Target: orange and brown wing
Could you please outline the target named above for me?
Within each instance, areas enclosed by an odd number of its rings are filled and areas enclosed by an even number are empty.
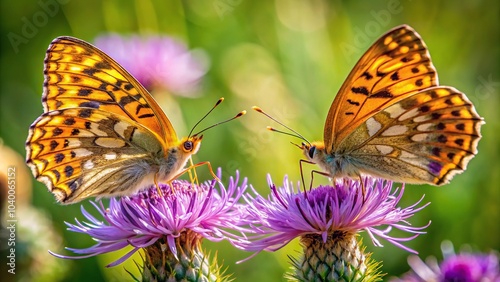
[[[430,56],[424,43],[418,34],[410,26],[403,25],[390,30],[373,44],[358,62],[345,81],[334,100],[329,110],[324,129],[324,141],[327,154],[335,151],[347,136],[370,117],[385,108],[423,89],[438,85],[437,73],[431,61]]]
[[[477,146],[481,137],[480,128],[484,121],[478,114],[473,105],[463,93],[452,87],[444,86],[435,86],[412,95],[384,109],[368,119],[365,123],[358,127],[346,138],[346,142],[351,144],[358,143],[356,147],[350,148],[349,155],[356,163],[361,172],[397,181],[409,183],[428,183],[439,185],[448,183],[455,174],[463,172],[469,162],[477,152]]]
[[[166,116],[154,99],[140,83],[114,60],[96,47],[84,41],[70,37],[58,37],[51,43],[46,54],[44,74],[45,74],[44,89],[42,100],[45,112],[56,110],[75,108],[97,109],[119,115],[139,123],[148,129],[163,142],[163,147],[168,148],[177,141],[175,130]]]
[[[149,172],[147,162],[151,159],[155,152],[161,152],[162,148],[158,139],[148,130],[139,124],[129,119],[124,119],[115,114],[97,109],[75,109],[54,110],[43,114],[31,125],[26,147],[27,157],[26,161],[37,180],[42,181],[56,197],[59,202],[66,203],[73,203],[91,196],[107,196],[120,193],[125,194],[123,187],[132,191],[135,183],[134,178],[145,177]]]
[[[155,172],[154,162],[167,153],[167,149],[178,142],[174,129],[164,113],[145,88],[116,62],[97,48],[81,40],[69,37],[59,37],[52,42],[47,52],[44,71],[45,79],[42,100],[44,112],[31,126],[26,144],[27,162],[36,178],[45,184],[60,202],[67,203],[75,202],[91,196],[104,196],[131,193],[145,176]]]

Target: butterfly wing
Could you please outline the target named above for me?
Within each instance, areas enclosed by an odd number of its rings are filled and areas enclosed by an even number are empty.
[[[146,177],[152,177],[154,173],[151,169],[154,164],[160,162],[162,149],[161,144],[151,132],[132,120],[128,120],[115,114],[95,109],[71,108],[73,109],[56,110],[42,114],[31,127],[27,145],[27,162],[36,178],[45,184],[60,202],[67,203],[75,202],[91,196],[103,196],[131,194],[138,189],[142,180]]]
[[[430,56],[424,43],[418,34],[410,26],[402,25],[389,31],[374,43],[362,57],[351,72],[337,94],[328,113],[324,130],[324,140],[326,152],[330,153],[337,150],[348,135],[370,117],[382,109],[391,105],[412,94],[429,87],[438,85],[437,73],[431,61]]]
[[[27,162],[36,178],[45,184],[60,202],[67,203],[75,202],[91,196],[107,196],[133,193],[143,180],[152,177],[154,167],[158,167],[165,158],[167,149],[178,141],[174,129],[164,113],[145,88],[116,62],[107,55],[89,43],[70,37],[59,37],[52,42],[47,52],[44,71],[45,79],[42,100],[45,112],[32,124],[26,145],[27,155]]]
[[[83,108],[96,109],[120,115],[142,124],[161,140],[165,149],[177,142],[177,137],[173,127],[163,111],[146,89],[129,73],[114,60],[96,47],[82,40],[70,37],[58,37],[50,45],[46,54],[44,74],[45,74],[44,89],[42,100],[45,112],[71,108]]]
[[[354,130],[346,139],[346,143],[357,144],[349,153],[353,165],[358,168],[361,172],[406,183],[432,183],[438,185],[448,183],[455,174],[463,172],[466,168],[468,163],[477,152],[477,145],[480,138],[480,127],[483,121],[465,95],[452,87],[442,86],[436,86],[411,95],[382,110],[368,119]],[[358,140],[364,140],[361,144]]]

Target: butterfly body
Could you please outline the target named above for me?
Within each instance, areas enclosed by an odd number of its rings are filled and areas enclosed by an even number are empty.
[[[154,183],[170,181],[183,170],[189,158],[199,150],[202,136],[190,136],[179,140],[170,122],[160,107],[144,87],[131,75],[109,56],[90,44],[72,37],[59,37],[52,42],[47,52],[44,73],[45,77],[42,101],[44,112],[31,126],[26,144],[27,162],[36,178],[45,184],[59,202],[66,204],[78,202],[89,197],[107,197],[129,195]]]
[[[412,183],[441,185],[449,182],[455,174],[463,172],[469,162],[477,152],[477,144],[481,137],[480,130],[483,120],[477,113],[465,94],[452,87],[438,85],[437,73],[431,61],[427,49],[419,36],[411,27],[403,25],[389,31],[373,44],[357,63],[340,89],[329,110],[325,124],[323,141],[302,144],[301,149],[308,160],[317,164],[329,176],[335,179],[344,177],[357,178],[365,174],[401,182]]]
[[[335,152],[328,154],[324,147],[324,143],[320,141],[314,142],[309,146],[302,144],[303,148],[304,154],[310,161],[317,164],[323,171],[327,172],[330,177],[334,178],[349,177],[354,178],[358,176],[360,170],[356,163],[356,160],[351,157],[349,153],[343,152]]]

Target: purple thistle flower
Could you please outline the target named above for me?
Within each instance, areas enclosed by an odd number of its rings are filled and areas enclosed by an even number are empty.
[[[268,182],[273,192],[267,199],[261,196],[254,190],[255,198],[247,193],[245,197],[249,207],[247,211],[249,213],[248,224],[253,227],[258,235],[251,237],[244,243],[238,241],[238,246],[247,251],[274,251],[281,248],[297,237],[312,234],[320,235],[324,243],[328,236],[336,232],[350,233],[354,234],[363,230],[367,232],[375,246],[383,246],[376,237],[380,237],[405,250],[414,253],[418,253],[400,243],[409,241],[424,233],[423,231],[428,225],[421,227],[412,227],[406,220],[429,204],[416,208],[423,198],[413,205],[406,208],[396,207],[404,192],[404,185],[400,190],[392,188],[392,182],[368,177],[364,178],[366,194],[363,198],[359,181],[349,180],[335,183],[335,187],[329,186],[321,186],[305,193],[296,190],[286,177],[283,183],[283,187],[276,189],[269,176]],[[388,235],[393,228],[414,234],[405,238],[398,238]],[[384,225],[389,227],[382,229],[375,228]]]
[[[500,282],[500,274],[499,259],[497,255],[493,253],[485,254],[480,253],[462,252],[456,255],[453,250],[453,246],[450,241],[446,241],[442,243],[444,259],[439,265],[434,257],[430,257],[424,263],[418,256],[409,256],[408,261],[412,269],[409,273],[404,274],[402,278],[395,278],[390,281],[394,282],[424,282],[428,281],[445,282]]]
[[[208,67],[208,62],[203,53],[199,52],[188,51],[185,45],[178,41],[166,36],[133,36],[125,37],[117,34],[101,35],[95,39],[95,45],[113,58],[135,77],[145,87],[150,91],[157,88],[170,90],[175,94],[188,96],[196,87],[200,80],[207,71]]]
[[[154,186],[133,196],[110,199],[109,208],[105,207],[101,201],[91,202],[105,220],[99,220],[86,211],[82,206],[82,212],[88,222],[81,222],[76,219],[76,224],[66,223],[70,231],[87,234],[93,238],[98,243],[88,248],[83,249],[65,248],[81,256],[68,256],[52,254],[60,258],[73,259],[86,258],[132,246],[133,248],[130,252],[108,266],[115,266],[123,262],[139,249],[153,245],[160,239],[164,240],[171,253],[177,259],[179,243],[175,241],[184,233],[196,234],[197,238],[203,237],[211,241],[220,241],[225,239],[231,241],[237,241],[241,239],[229,231],[243,232],[247,230],[240,227],[242,205],[237,203],[248,185],[245,178],[239,186],[239,175],[237,171],[235,179],[231,177],[227,189],[221,184],[216,185],[215,180],[210,183],[196,185],[184,180],[174,180],[171,185],[159,184],[162,196]]]
[[[372,260],[369,254],[364,253],[364,248],[357,239],[358,233],[363,230],[367,232],[375,246],[382,246],[378,239],[382,238],[405,250],[416,253],[401,243],[412,239],[425,232],[421,231],[429,225],[412,228],[406,220],[426,206],[416,207],[422,199],[408,208],[398,208],[397,205],[403,194],[404,188],[392,190],[392,182],[369,177],[363,178],[366,195],[362,194],[360,181],[349,180],[337,181],[334,186],[321,186],[306,192],[297,191],[285,176],[283,187],[276,189],[269,176],[268,181],[273,193],[266,199],[253,190],[254,196],[247,193],[244,197],[248,204],[246,220],[248,225],[253,228],[256,235],[247,236],[248,240],[234,242],[235,246],[247,251],[276,251],[298,236],[304,251],[300,258],[291,258],[294,271],[286,274],[290,281],[379,281],[382,276],[379,263]],[[405,238],[398,238],[388,235],[393,228],[413,234]],[[384,225],[389,227],[383,229],[376,228]]]

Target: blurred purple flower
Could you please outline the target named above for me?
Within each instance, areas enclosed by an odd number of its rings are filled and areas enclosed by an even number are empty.
[[[404,275],[400,278],[395,278],[390,281],[395,282],[425,282],[429,281],[444,282],[499,282],[500,278],[499,257],[493,253],[488,254],[464,252],[455,255],[451,242],[445,241],[442,245],[444,255],[444,259],[439,265],[435,258],[431,257],[427,259],[425,264],[418,256],[409,256],[408,261],[412,270]]]
[[[424,233],[422,230],[430,224],[422,227],[411,227],[406,220],[429,204],[416,208],[422,199],[410,207],[400,209],[397,205],[403,194],[404,188],[392,190],[392,182],[368,177],[364,178],[366,193],[363,200],[360,182],[351,180],[337,181],[335,187],[329,186],[321,186],[304,193],[296,190],[285,176],[283,186],[277,189],[268,176],[268,182],[273,192],[267,199],[261,196],[254,190],[255,197],[247,193],[244,197],[248,203],[248,215],[246,220],[258,235],[248,237],[248,241],[242,242],[237,242],[236,246],[248,251],[274,251],[281,248],[297,237],[312,234],[320,235],[324,244],[328,237],[339,232],[353,234],[363,230],[367,232],[375,246],[382,246],[377,237],[382,238],[409,252],[416,253],[416,251],[404,246],[401,242],[409,241]],[[392,227],[413,234],[409,237],[397,238],[389,235]],[[384,226],[388,227],[382,230],[375,227]]]
[[[158,190],[154,186],[133,196],[110,199],[109,208],[104,207],[103,201],[91,202],[105,220],[99,220],[86,211],[82,206],[82,213],[89,222],[81,222],[76,219],[76,224],[66,223],[70,231],[87,234],[93,238],[98,243],[88,248],[83,249],[65,248],[81,256],[68,256],[52,254],[60,258],[75,259],[86,258],[122,249],[130,245],[134,248],[129,253],[107,266],[114,266],[120,264],[141,248],[145,248],[153,244],[161,238],[165,238],[171,252],[176,256],[178,252],[175,241],[184,231],[191,231],[211,241],[220,241],[225,239],[231,241],[241,240],[237,235],[233,235],[230,231],[246,232],[240,226],[242,205],[237,203],[248,185],[245,178],[239,186],[239,175],[237,171],[235,180],[231,176],[227,190],[222,184],[216,185],[215,181],[198,185],[182,180],[174,180],[171,185],[160,184],[162,195],[158,195]]]
[[[188,96],[195,90],[198,83],[202,77],[207,71],[208,67],[208,62],[203,53],[199,52],[188,51],[187,47],[182,43],[172,38],[165,36],[137,36],[139,35],[125,37],[117,34],[101,35],[95,39],[96,46],[109,55],[119,63],[137,79],[145,87],[150,91],[159,88],[168,90],[175,94]]]

